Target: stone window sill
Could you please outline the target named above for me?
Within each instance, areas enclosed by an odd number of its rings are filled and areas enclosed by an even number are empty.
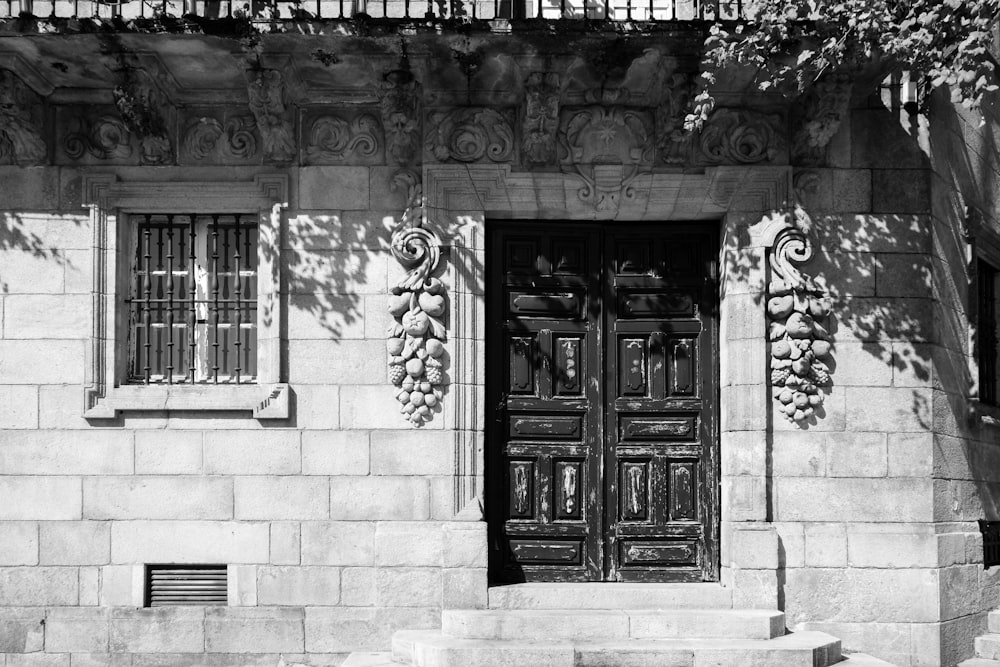
[[[244,385],[153,386],[147,385],[121,386],[113,388],[91,408],[85,411],[84,417],[91,419],[114,419],[119,412],[136,411],[251,411],[255,419],[283,419],[289,416],[289,385],[280,383],[268,385],[248,384]]]

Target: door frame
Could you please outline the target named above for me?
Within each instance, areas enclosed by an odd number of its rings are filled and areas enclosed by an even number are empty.
[[[454,470],[450,486],[452,499],[446,521],[475,522],[483,521],[484,429],[488,411],[485,401],[484,229],[486,219],[557,220],[699,221],[718,226],[720,241],[719,361],[720,479],[720,584],[732,588],[736,606],[773,606],[777,604],[778,538],[771,520],[772,497],[767,462],[772,419],[767,381],[764,292],[768,276],[767,255],[775,236],[753,231],[771,223],[770,213],[785,209],[792,200],[792,168],[781,166],[710,166],[701,173],[646,173],[620,179],[621,187],[597,207],[578,175],[548,172],[513,172],[509,164],[430,164],[423,167],[423,184],[428,226],[439,234],[446,249],[453,316],[449,326],[450,382],[442,424],[454,437]],[[753,551],[739,547],[745,539],[755,545]],[[481,579],[486,586],[485,562]]]

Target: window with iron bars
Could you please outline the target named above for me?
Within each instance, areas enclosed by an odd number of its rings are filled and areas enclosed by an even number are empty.
[[[135,248],[132,254],[130,294],[127,299],[129,348],[127,383],[133,384],[233,384],[257,382],[257,269],[258,232],[256,215],[215,213],[211,214],[139,214],[130,216]]]

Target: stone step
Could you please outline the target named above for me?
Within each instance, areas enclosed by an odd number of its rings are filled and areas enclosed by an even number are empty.
[[[636,584],[615,582],[611,583],[530,583],[491,587],[489,591],[489,608],[494,609],[678,609],[723,609],[732,608],[732,591],[716,583],[690,583],[672,584],[642,583]]]
[[[345,661],[341,663],[340,667],[400,667],[399,663],[393,661],[391,652],[355,652],[348,655]]]
[[[592,610],[586,609],[554,610],[493,609],[489,610],[445,610],[442,614],[442,631],[444,635],[466,639],[515,640],[564,640],[702,638],[767,639],[784,635],[784,614],[778,611],[717,609],[627,610]]]
[[[899,667],[895,664],[866,654],[858,653],[844,654],[844,659],[840,662],[836,663],[836,667]]]
[[[992,633],[976,637],[975,642],[975,657],[984,658],[995,660],[1000,660],[1000,634]]]
[[[711,665],[715,667],[746,667],[750,665],[769,665],[785,667],[827,667],[841,661],[840,640],[824,633],[812,631],[802,632],[764,640],[740,639],[687,639],[583,641],[511,641],[455,638],[444,635],[439,631],[416,630],[397,632],[393,637],[393,659],[404,664],[420,667],[645,667],[664,665],[675,667],[693,667],[697,665]]]
[[[958,664],[958,667],[1000,667],[1000,660],[995,660],[983,658],[970,658]]]

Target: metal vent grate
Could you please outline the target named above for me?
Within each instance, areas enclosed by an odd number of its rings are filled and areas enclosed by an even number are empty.
[[[993,521],[979,520],[979,525],[982,536],[983,544],[983,563],[985,569],[996,565],[1000,565],[1000,521]]]
[[[201,606],[226,605],[228,600],[227,589],[227,565],[170,565],[146,565],[146,607],[187,605],[185,606]]]

